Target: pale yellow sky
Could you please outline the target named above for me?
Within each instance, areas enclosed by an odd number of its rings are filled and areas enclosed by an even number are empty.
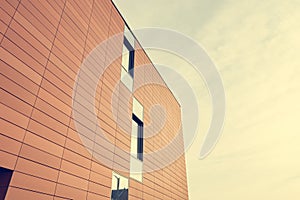
[[[205,48],[216,64],[223,79],[226,95],[226,119],[222,136],[213,152],[203,160],[198,159],[200,147],[209,125],[211,112],[211,105],[208,93],[202,80],[195,76],[191,70],[187,71],[187,65],[180,60],[162,52],[148,52],[153,61],[173,66],[186,78],[197,93],[200,112],[200,116],[198,136],[186,155],[187,159],[189,194],[191,200],[238,200],[269,199],[276,200],[289,199],[300,199],[300,129],[299,125],[300,113],[300,41],[300,0],[274,0],[266,1],[256,0],[248,1],[218,0],[214,1],[202,0],[177,1],[171,0],[157,0],[145,1],[133,0],[129,1],[113,0],[116,4],[131,28],[154,27],[170,28],[185,34],[194,39]]]

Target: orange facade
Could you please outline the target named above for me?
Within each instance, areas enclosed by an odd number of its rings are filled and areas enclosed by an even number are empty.
[[[0,197],[10,200],[29,199],[110,199],[112,192],[113,172],[128,178],[128,199],[188,199],[185,160],[184,153],[165,165],[163,161],[168,159],[176,152],[184,152],[181,122],[181,111],[180,106],[151,62],[137,41],[135,41],[134,67],[139,73],[134,74],[133,85],[144,85],[131,93],[120,80],[122,58],[120,57],[111,63],[106,63],[111,54],[122,54],[123,40],[108,42],[97,56],[97,67],[109,65],[98,81],[94,100],[95,114],[107,142],[113,144],[114,148],[107,148],[101,137],[93,140],[91,146],[83,145],[82,134],[75,125],[73,94],[77,75],[83,62],[97,45],[116,34],[122,34],[126,25],[118,10],[110,0],[0,0],[0,167]],[[137,99],[144,108],[143,122],[145,129],[143,143],[143,166],[142,181],[138,181],[130,177],[130,160],[133,96]],[[164,113],[158,112],[150,114],[154,105],[161,105],[164,109]],[[144,84],[148,79],[155,80],[156,84]],[[179,136],[174,145],[169,145],[175,136]],[[116,96],[116,103],[112,104],[112,96]],[[160,151],[168,145],[172,147],[165,151]],[[11,173],[10,181],[4,182]],[[150,135],[151,130],[157,134]]]

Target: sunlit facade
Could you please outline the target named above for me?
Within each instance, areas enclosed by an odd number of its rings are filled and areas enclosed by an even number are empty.
[[[82,1],[76,0],[4,1],[0,2],[0,52],[0,78],[1,82],[0,95],[0,199],[12,200],[17,199],[116,199],[188,199],[185,160],[181,121],[181,110],[180,106],[145,52],[131,31],[113,3],[109,0]],[[100,48],[92,59],[96,63],[89,63],[95,71],[85,75],[91,79],[84,80],[85,86],[77,83],[84,61],[89,60],[94,49],[116,34],[123,37],[106,43]],[[93,104],[93,111],[97,121],[97,130],[86,124],[85,120],[79,120],[75,113],[88,120],[88,114],[80,112],[75,105],[87,108],[89,103]],[[151,111],[154,105],[161,105],[164,109],[164,113]],[[96,91],[92,95],[86,87],[90,87],[96,78]],[[86,94],[76,93],[75,86],[84,88]],[[100,77],[93,77],[97,70],[103,71]],[[94,96],[93,102],[87,101],[89,94]],[[110,63],[111,55],[120,55]],[[175,140],[174,144],[169,145],[175,136],[180,139]],[[154,79],[156,84],[150,84]],[[101,135],[97,132],[101,128]],[[174,157],[175,152],[179,155]]]

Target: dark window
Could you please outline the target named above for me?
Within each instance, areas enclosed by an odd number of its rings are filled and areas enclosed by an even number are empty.
[[[113,172],[112,182],[111,199],[112,200],[128,200],[128,179]]]
[[[122,58],[123,61],[122,62],[123,66],[127,72],[131,75],[132,79],[134,76],[134,49],[131,45],[129,41],[124,36],[124,44],[123,48],[127,48],[125,49],[123,49],[123,53],[126,53],[122,56],[125,57],[127,58]]]
[[[0,200],[4,200],[8,189],[9,185],[13,172],[13,171],[8,169],[2,168],[0,166]]]
[[[141,160],[142,162],[143,160],[143,123],[134,113],[132,116],[133,121],[137,124],[137,139],[136,137],[137,141],[137,159]]]

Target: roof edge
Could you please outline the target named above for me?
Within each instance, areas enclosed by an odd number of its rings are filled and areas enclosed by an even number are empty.
[[[157,69],[149,56],[141,44],[138,39],[135,35],[131,29],[129,25],[123,16],[120,11],[117,7],[115,3],[111,0],[112,3],[115,8],[122,19],[125,25],[131,33],[133,36],[135,40],[139,45],[147,57],[150,61],[154,68],[157,72],[167,87],[168,89],[171,93],[174,98],[181,109],[181,105],[176,97],[160,73]]]

